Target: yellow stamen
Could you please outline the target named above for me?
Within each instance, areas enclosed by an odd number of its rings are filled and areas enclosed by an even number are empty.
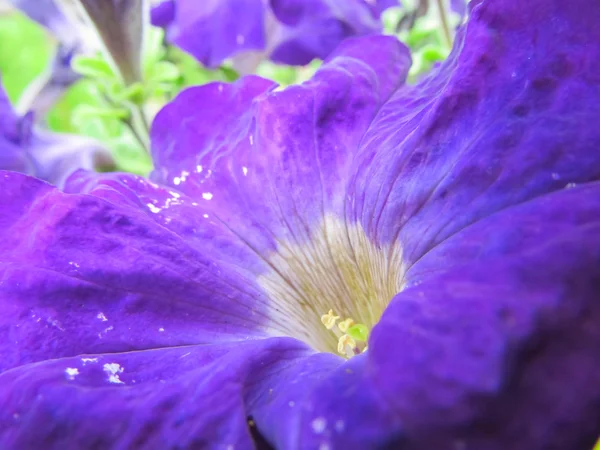
[[[356,348],[356,342],[353,338],[346,334],[345,334],[339,338],[338,343],[338,347],[337,349],[339,354],[345,355],[349,358],[355,355],[354,349]]]
[[[334,315],[333,310],[330,309],[328,313],[324,315],[321,316],[321,321],[326,328],[330,330],[335,326],[336,322],[340,317]]]
[[[347,320],[341,321],[338,325],[338,327],[342,333],[346,333],[349,327],[350,328],[353,324],[354,326],[354,321],[350,318],[345,319]]]

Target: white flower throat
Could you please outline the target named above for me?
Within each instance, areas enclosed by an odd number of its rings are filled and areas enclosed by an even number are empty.
[[[278,251],[267,256],[272,269],[258,278],[258,282],[271,298],[270,317],[277,332],[297,338],[307,343],[317,350],[343,354],[349,357],[366,350],[366,334],[378,321],[388,303],[402,289],[404,270],[401,247],[397,245],[383,247],[372,244],[360,224],[347,224],[341,219],[331,216],[326,216],[319,227],[312,233],[309,241],[304,243],[279,241]]]

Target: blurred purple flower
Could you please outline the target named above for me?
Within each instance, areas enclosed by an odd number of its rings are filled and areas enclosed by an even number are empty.
[[[111,62],[114,70],[121,78],[125,84],[131,84],[142,79],[142,45],[143,41],[144,13],[142,0],[112,0],[108,1],[90,0],[70,0],[64,2],[64,9],[59,8],[59,0],[9,0],[13,5],[32,19],[48,29],[56,38],[58,42],[56,53],[47,71],[30,85],[19,105],[23,105],[22,109],[33,110],[38,118],[43,118],[70,85],[79,79],[79,75],[71,69],[72,58],[79,53],[93,53],[102,48],[105,57]]]
[[[456,13],[462,17],[466,14],[467,10],[467,0],[450,0],[450,5],[452,10]]]
[[[42,119],[62,96],[67,88],[80,78],[71,68],[71,58],[82,49],[82,40],[78,29],[68,20],[57,6],[54,0],[9,0],[13,6],[44,27],[57,38],[57,47],[47,70],[28,87],[19,103],[23,110],[29,110],[34,112],[36,118]]]
[[[28,113],[21,117],[15,113],[4,91],[0,85],[0,170],[9,170],[29,174],[61,187],[68,176],[77,169],[112,168],[113,162],[110,153],[97,142],[92,139],[79,136],[55,133],[40,129],[33,124],[33,113]]]
[[[552,450],[592,448],[600,421],[600,183],[600,26],[600,8],[587,0],[476,0],[449,59],[417,86],[404,85],[409,64],[408,51],[392,38],[377,36],[346,40],[309,82],[278,91],[270,81],[248,76],[234,84],[217,83],[186,90],[157,115],[152,132],[155,170],[149,180],[129,174],[74,173],[62,192],[31,177],[0,172],[0,372],[0,448],[253,448],[256,431],[279,449],[399,449]],[[337,337],[319,319],[329,310],[372,327],[368,350],[348,360],[336,355]]]
[[[378,33],[382,27],[378,17],[382,10],[397,2],[390,0],[379,1],[355,0],[209,0],[201,3],[191,0],[167,0],[152,9],[152,23],[166,28],[169,40],[194,56],[205,65],[215,68],[228,58],[243,52],[254,51],[264,52],[266,57],[275,62],[294,65],[305,65],[315,58],[326,58],[342,40],[348,37]]]

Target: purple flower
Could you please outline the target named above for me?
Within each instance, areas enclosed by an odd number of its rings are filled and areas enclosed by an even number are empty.
[[[92,169],[96,167],[103,168],[110,168],[113,164],[111,154],[97,142],[92,139],[79,136],[55,133],[34,127],[32,113],[19,117],[13,109],[6,94],[0,84],[0,170],[8,170],[20,172],[35,176],[58,186],[62,188],[64,182],[71,173],[80,168]]]
[[[36,179],[9,172],[0,173],[0,325],[2,353],[0,383],[0,448],[253,448],[257,433],[280,449],[581,449],[593,446],[600,419],[600,301],[600,126],[600,8],[587,0],[476,1],[448,61],[415,87],[403,84],[410,61],[406,49],[390,37],[375,36],[345,41],[309,83],[276,91],[272,82],[249,76],[232,85],[217,83],[185,90],[157,116],[153,129],[154,172],[149,180],[132,175],[75,173],[62,192]],[[336,314],[371,327],[368,349],[347,360],[337,354],[339,327],[326,328]]]
[[[216,67],[226,59],[242,52],[259,51],[275,62],[296,65],[305,65],[315,58],[326,58],[342,40],[348,37],[375,33],[381,30],[379,15],[382,10],[393,4],[393,0],[227,0],[209,0],[202,2],[191,0],[167,0],[152,9],[152,23],[166,28],[169,40],[194,56],[208,67]]]
[[[36,118],[44,118],[50,110],[61,97],[66,89],[80,78],[71,68],[71,61],[73,56],[83,48],[81,36],[77,29],[69,21],[61,11],[54,0],[9,0],[14,7],[19,9],[31,19],[43,26],[55,36],[58,42],[55,52],[47,70],[31,83],[23,94],[20,103],[24,105],[26,109],[34,111]]]
[[[79,75],[71,69],[72,57],[79,53],[92,53],[100,49],[124,84],[128,85],[142,80],[142,51],[144,20],[144,0],[114,0],[110,1],[88,0],[71,0],[67,1],[49,0],[10,0],[12,4],[51,32],[58,39],[58,46],[52,62],[47,71],[29,87],[25,94],[26,105],[36,112],[36,117],[44,117],[69,86],[79,79]]]

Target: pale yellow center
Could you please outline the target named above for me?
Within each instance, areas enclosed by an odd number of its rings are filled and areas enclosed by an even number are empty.
[[[402,252],[399,245],[377,246],[370,241],[359,224],[348,224],[336,217],[326,216],[322,223],[312,234],[308,242],[278,241],[278,251],[267,256],[272,269],[267,273],[262,275],[258,281],[271,299],[270,318],[279,332],[302,340],[318,350],[338,353],[338,337],[330,331],[325,313],[330,310],[344,319],[349,317],[371,329],[377,323],[390,300],[402,289],[404,269],[402,261]]]

